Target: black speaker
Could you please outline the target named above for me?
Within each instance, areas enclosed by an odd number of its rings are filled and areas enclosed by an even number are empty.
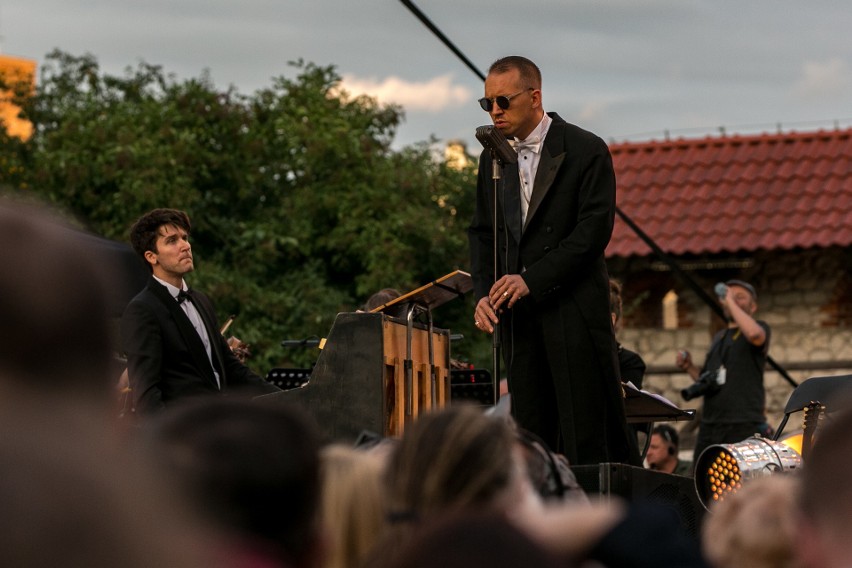
[[[615,495],[629,502],[648,501],[662,505],[675,511],[689,535],[698,538],[705,509],[699,501],[693,479],[618,463],[603,463],[598,465],[576,466],[571,467],[580,485],[590,496],[599,495],[605,499]]]
[[[494,402],[494,388],[490,372],[485,369],[453,369],[450,374],[451,384],[451,402],[457,402],[462,401],[470,403],[474,403],[483,406],[492,406]]]

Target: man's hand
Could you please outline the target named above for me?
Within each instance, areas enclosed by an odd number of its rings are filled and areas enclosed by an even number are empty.
[[[685,371],[693,364],[692,358],[690,352],[686,350],[680,350],[677,352],[675,365],[682,370]]]
[[[497,312],[504,303],[509,309],[520,299],[530,294],[529,289],[521,276],[517,274],[512,274],[501,277],[492,287],[489,294],[491,307]]]
[[[741,331],[749,342],[758,347],[763,346],[766,340],[766,332],[756,321],[753,316],[754,313],[757,308],[756,303],[747,290],[735,285],[728,287],[725,297],[720,299],[720,303],[727,311],[734,323]]]
[[[498,323],[498,318],[494,310],[491,306],[490,300],[487,295],[479,300],[475,309],[474,319],[475,325],[477,328],[488,333],[493,333],[493,325]]]
[[[498,314],[502,306],[510,308],[521,298],[529,295],[530,291],[522,277],[516,274],[502,276],[491,288],[489,295],[480,299],[475,309],[474,320],[477,328],[493,334],[493,326],[499,322]]]
[[[700,370],[694,363],[688,350],[681,350],[677,352],[675,364],[678,368],[685,372],[694,380],[698,379]]]

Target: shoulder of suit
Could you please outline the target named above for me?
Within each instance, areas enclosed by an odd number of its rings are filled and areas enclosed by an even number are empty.
[[[127,305],[144,305],[152,307],[162,306],[166,307],[169,300],[174,301],[167,289],[161,284],[151,277],[146,285]]]
[[[135,303],[144,302],[148,299],[154,297],[154,292],[152,288],[152,283],[157,284],[151,277],[144,287],[130,300],[129,304]]]
[[[135,296],[127,303],[122,315],[122,321],[137,318],[144,314],[156,312],[162,305],[162,309],[166,309],[164,304],[159,300],[154,292],[147,286]]]
[[[581,144],[593,147],[608,148],[604,140],[597,135],[574,124],[567,122],[555,113],[551,113],[552,122],[548,133],[548,137],[551,133],[560,136],[569,143],[575,146]]]

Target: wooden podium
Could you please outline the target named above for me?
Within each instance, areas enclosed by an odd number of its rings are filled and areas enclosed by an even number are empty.
[[[383,316],[383,367],[382,383],[389,392],[386,398],[388,423],[383,435],[390,436],[401,436],[405,425],[423,412],[446,406],[450,399],[450,346],[449,331],[432,327],[424,328],[399,322],[388,316]]]
[[[410,293],[369,313],[341,313],[337,315],[308,381],[302,387],[260,397],[271,402],[294,403],[308,410],[314,417],[328,441],[353,442],[364,431],[386,437],[402,435],[405,427],[422,412],[448,405],[450,397],[450,331],[432,327],[431,308],[468,291],[471,284],[469,274],[456,272],[439,280],[442,287],[438,291],[434,282]],[[395,317],[381,311],[402,308],[406,318]],[[429,318],[426,324],[415,321],[416,315],[425,313]]]

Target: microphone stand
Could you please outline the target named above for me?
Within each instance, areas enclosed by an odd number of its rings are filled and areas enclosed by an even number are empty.
[[[492,177],[494,188],[493,194],[492,221],[493,255],[493,283],[496,283],[499,278],[498,267],[498,252],[499,248],[498,241],[498,194],[499,182],[503,176],[503,165],[496,152],[491,148],[490,153],[492,161]],[[496,408],[499,399],[500,383],[500,362],[501,350],[500,323],[494,325],[492,336],[493,398],[493,404]]]
[[[498,237],[498,209],[499,201],[498,196],[499,182],[503,177],[503,168],[506,162],[513,163],[517,162],[517,155],[509,145],[504,135],[492,125],[477,127],[476,137],[489,151],[492,162],[493,198],[492,217],[493,261],[493,285],[499,280],[498,265],[499,254]],[[499,332],[501,328],[499,322],[493,326],[492,338],[493,364],[493,404],[497,405],[499,398],[500,364],[500,356],[501,340]],[[505,223],[505,210],[503,216]]]

